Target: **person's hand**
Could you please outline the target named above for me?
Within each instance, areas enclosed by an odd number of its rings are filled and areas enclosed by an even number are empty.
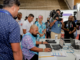
[[[43,44],[49,44],[47,42],[43,42]]]
[[[72,34],[71,30],[69,33],[70,34]]]
[[[46,33],[46,30],[44,30],[43,33]]]
[[[44,34],[40,34],[40,37],[44,36]]]
[[[63,18],[62,21],[59,22],[63,23]]]
[[[50,48],[46,48],[45,47],[44,52],[51,52],[52,49]]]
[[[69,31],[69,29],[66,30]]]
[[[55,23],[57,20],[52,21]]]

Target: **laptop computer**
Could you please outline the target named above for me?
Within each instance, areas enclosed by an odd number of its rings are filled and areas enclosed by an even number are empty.
[[[74,47],[75,47],[75,40],[71,39],[71,46]]]
[[[46,40],[46,42],[51,43],[56,43],[56,41],[54,40]]]
[[[75,44],[75,39],[71,39],[71,46],[75,49],[80,49],[80,46]]]
[[[54,50],[58,50],[63,48],[64,42],[61,38],[58,45],[52,45],[52,46]]]
[[[50,44],[45,44],[46,48],[51,48]]]
[[[46,40],[46,42],[51,43],[56,43],[56,41],[54,40]],[[51,48],[51,45],[49,44],[45,44],[46,48]]]

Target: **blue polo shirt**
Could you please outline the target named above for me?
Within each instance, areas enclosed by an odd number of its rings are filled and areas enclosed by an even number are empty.
[[[20,41],[20,29],[18,24],[13,18],[9,12],[3,9],[0,9],[0,60],[15,60],[13,58],[13,54],[12,49],[10,44],[13,43],[19,43]],[[7,13],[8,13],[8,14],[7,15]]]
[[[52,27],[51,28],[51,32],[53,32],[59,34],[61,33],[61,25],[62,25],[60,21],[56,21]],[[52,22],[53,22],[53,21],[52,20]]]

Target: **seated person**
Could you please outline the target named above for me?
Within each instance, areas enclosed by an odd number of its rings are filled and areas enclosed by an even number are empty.
[[[32,25],[29,32],[24,35],[21,43],[22,47],[22,50],[25,60],[38,60],[38,57],[37,52],[50,52],[52,50],[49,48],[44,48],[46,49],[36,47],[36,44],[47,44],[47,42],[42,42],[36,41],[35,35],[37,35],[38,31],[38,27],[36,25]]]

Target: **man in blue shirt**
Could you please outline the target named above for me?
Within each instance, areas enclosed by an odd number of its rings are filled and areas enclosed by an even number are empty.
[[[22,60],[22,52],[20,46],[20,29],[18,23],[12,18],[16,16],[17,16],[18,10],[19,10],[19,6],[20,4],[18,0],[4,0],[3,5],[3,9],[0,9],[0,60]]]
[[[56,16],[56,17],[57,18],[52,20],[50,25],[51,29],[51,39],[55,39],[55,35],[59,36],[58,37],[59,40],[61,37],[61,29],[63,21],[62,19],[62,21],[58,21],[59,19],[60,18]],[[56,11],[60,16],[60,10],[58,9]]]

